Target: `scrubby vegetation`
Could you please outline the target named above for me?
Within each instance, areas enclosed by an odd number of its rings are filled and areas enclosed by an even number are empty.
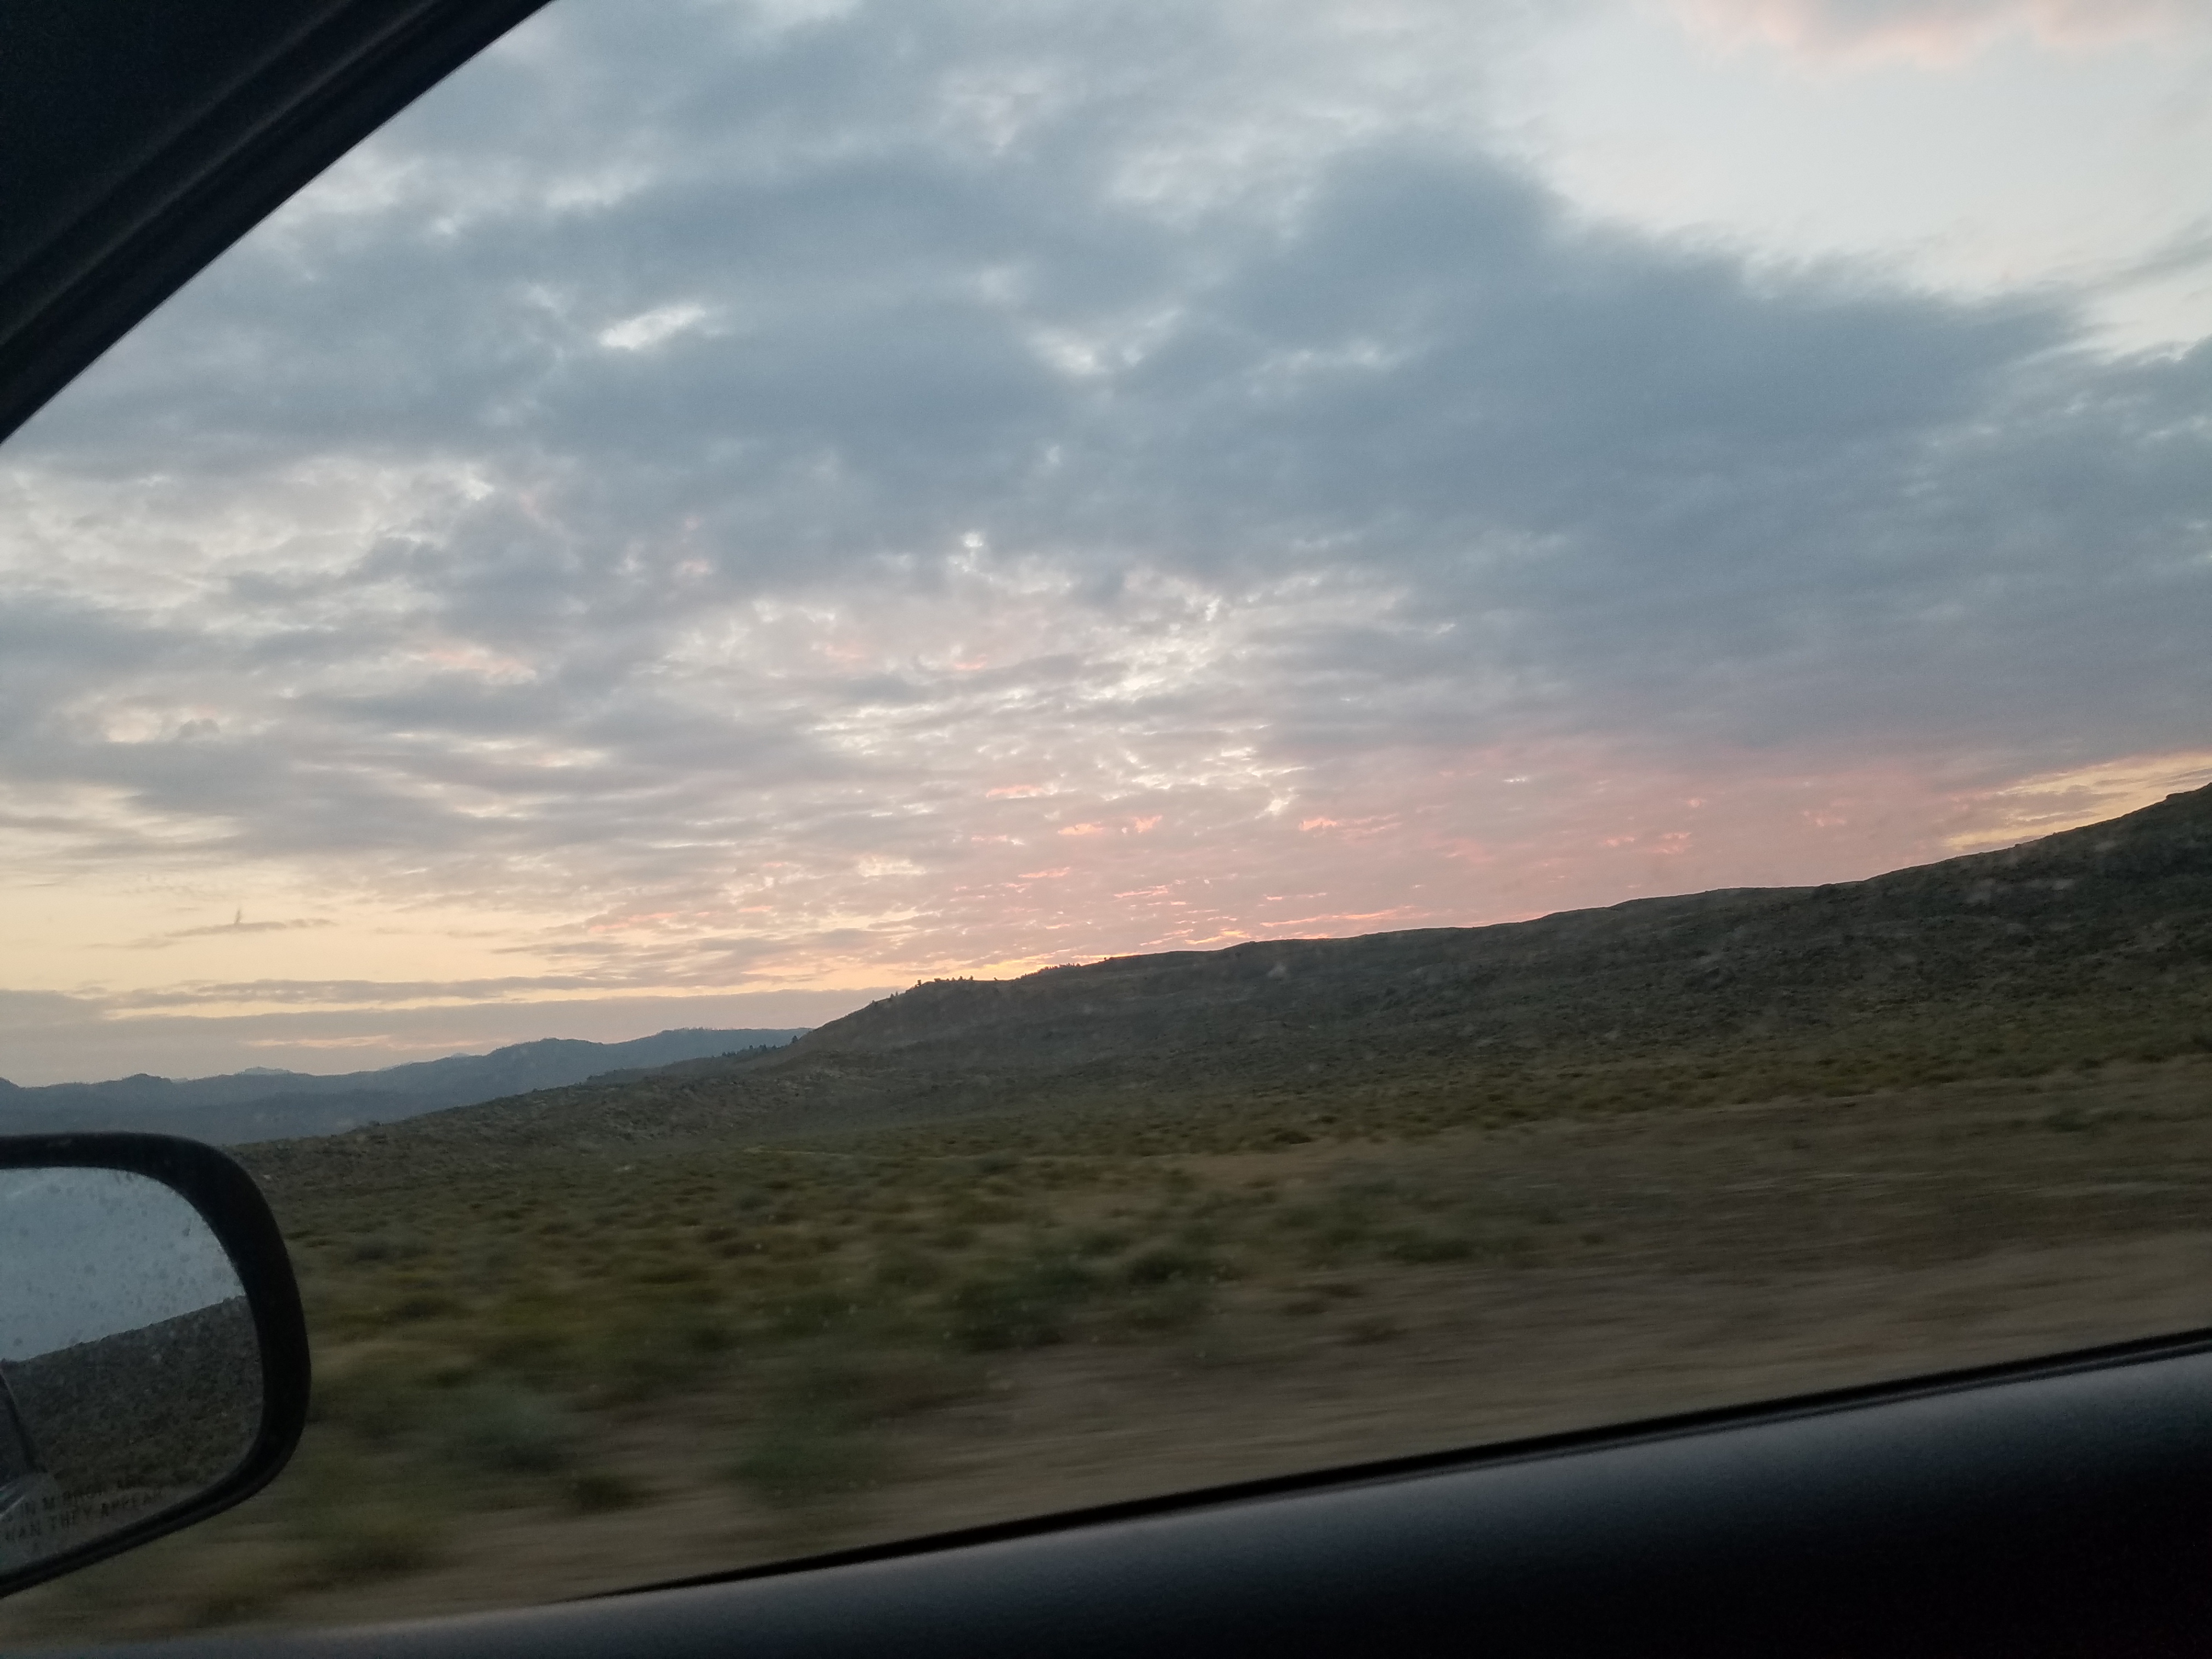
[[[1605,1114],[1470,1103],[1455,1122],[1424,1101],[1300,1115],[1291,1133],[1233,1133],[1243,1105],[1184,1103],[1194,1132],[1174,1147],[1157,1103],[738,1146],[669,1142],[605,1162],[568,1148],[410,1167],[402,1180],[325,1179],[278,1156],[264,1172],[289,1228],[319,1345],[315,1418],[294,1470],[235,1516],[20,1602],[14,1631],[153,1630],[276,1617],[345,1616],[563,1593],[1010,1513],[1768,1392],[1971,1361],[2212,1319],[2133,1301],[2099,1248],[2203,1237],[2202,1197],[2212,1172],[2212,1057],[1880,1095]],[[1543,1347],[1573,1322],[1628,1355],[1702,1332],[1697,1361],[1626,1397]],[[1949,1301],[1948,1328],[1899,1323],[1893,1352],[1833,1340],[1838,1284]],[[563,1527],[608,1545],[586,1577],[530,1569]],[[1975,1280],[1994,1252],[2084,1251],[2073,1267],[2042,1260],[2026,1286]],[[1542,1409],[1498,1410],[1545,1363],[1556,1368]],[[1406,1377],[1442,1365],[1454,1386],[1408,1395]],[[2039,1297],[2058,1323],[2005,1328]],[[1134,1418],[1145,1438],[1133,1454],[1114,1437]],[[625,1556],[629,1533],[668,1547]]]

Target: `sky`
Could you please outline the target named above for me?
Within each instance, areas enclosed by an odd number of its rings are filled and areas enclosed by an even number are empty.
[[[620,1039],[674,1025],[807,1025],[916,981],[1273,937],[1501,921],[1665,891],[1848,879],[2095,820],[2212,779],[2212,9],[2199,0],[558,0],[338,164],[178,295],[0,450],[0,1074],[20,1083],[270,1066],[332,1073],[552,1035]]]
[[[219,1239],[187,1200],[159,1182],[131,1172],[81,1167],[0,1170],[0,1359],[17,1360],[156,1322],[245,1295],[242,1284]]]

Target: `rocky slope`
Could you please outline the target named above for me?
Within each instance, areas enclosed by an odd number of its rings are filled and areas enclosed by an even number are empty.
[[[2204,788],[2103,823],[2007,848],[1828,887],[1718,890],[1490,927],[1248,944],[1224,950],[1119,958],[1000,981],[936,981],[876,1003],[769,1054],[693,1064],[625,1084],[554,1090],[423,1118],[405,1127],[412,1144],[779,1136],[1106,1101],[1139,1109],[1227,1109],[1241,1102],[1278,1116],[1384,1095],[1433,1097],[1455,1110],[1699,1102],[1856,1091],[2212,1049],[2212,790]]]
[[[871,1055],[928,1062],[968,1057],[1018,1070],[1055,1069],[1149,1050],[1182,1064],[1194,1050],[1242,1054],[1235,1065],[1261,1064],[1286,1041],[1329,1030],[1382,1042],[1474,1048],[1607,1042],[1634,1048],[1793,1033],[1812,1036],[1941,1018],[1993,1029],[2091,1012],[2108,1024],[2169,1010],[2212,1029],[2212,787],[2180,794],[2124,817],[2006,849],[1821,888],[1728,890],[1556,915],[1521,924],[1249,944],[1222,951],[1120,958],[1000,982],[940,981],[922,985],[819,1029],[793,1048],[787,1063]]]

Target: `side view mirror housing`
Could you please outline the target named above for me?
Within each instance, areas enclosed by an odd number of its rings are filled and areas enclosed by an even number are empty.
[[[88,1133],[0,1138],[0,1596],[191,1525],[238,1503],[270,1481],[289,1460],[305,1422],[310,1375],[307,1335],[297,1288],[277,1225],[252,1179],[227,1155],[200,1143],[152,1134]]]

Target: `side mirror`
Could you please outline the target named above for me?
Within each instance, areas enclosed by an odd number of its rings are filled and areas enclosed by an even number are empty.
[[[276,1224],[253,1182],[229,1157],[199,1143],[149,1134],[91,1133],[0,1138],[0,1595],[184,1528],[237,1503],[264,1486],[286,1463],[305,1422],[310,1369],[299,1294]]]

